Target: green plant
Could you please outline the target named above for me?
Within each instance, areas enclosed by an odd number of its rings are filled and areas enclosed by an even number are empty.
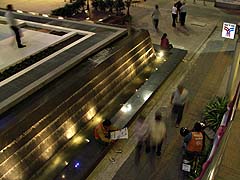
[[[220,97],[216,96],[207,104],[204,110],[204,118],[206,125],[213,129],[216,132],[221,122],[223,116],[227,109],[228,99],[225,97]]]

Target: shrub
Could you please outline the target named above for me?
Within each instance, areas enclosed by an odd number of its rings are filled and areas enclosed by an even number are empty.
[[[227,107],[228,101],[226,97],[220,97],[216,96],[207,104],[204,110],[204,119],[207,126],[211,128],[216,132],[221,122],[223,116],[227,109]]]

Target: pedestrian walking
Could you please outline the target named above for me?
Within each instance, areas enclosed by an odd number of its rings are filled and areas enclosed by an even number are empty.
[[[8,24],[15,34],[16,40],[18,47],[19,48],[23,48],[27,46],[25,44],[24,46],[21,42],[20,32],[19,32],[20,30],[17,25],[17,23],[14,17],[13,10],[13,6],[10,4],[8,4],[7,7],[7,12],[5,14],[6,19]]]
[[[181,26],[184,26],[185,24],[185,22],[187,11],[185,2],[183,2],[181,7],[180,8],[180,22]]]
[[[155,5],[155,8],[152,14],[152,19],[155,30],[158,31],[158,27],[160,15],[160,13],[158,5]]]
[[[135,127],[135,131],[137,142],[135,157],[135,163],[138,164],[140,160],[143,147],[145,143],[147,136],[148,129],[148,125],[146,121],[145,123],[145,117],[142,115],[141,114],[137,121]]]
[[[175,121],[176,119],[176,127],[178,128],[182,119],[182,115],[183,115],[184,108],[186,104],[188,96],[188,90],[182,85],[178,85],[176,90],[173,93],[171,98],[172,110],[172,116]]]
[[[154,120],[153,120],[149,122],[149,126],[148,137],[146,141],[146,153],[148,153],[152,151],[154,154],[155,152],[157,156],[160,156],[161,154],[161,150],[163,142],[166,137],[166,127],[165,123],[162,118],[162,116],[160,110],[157,110],[155,114]]]
[[[176,27],[177,13],[177,8],[175,3],[172,8],[172,26],[175,27]]]

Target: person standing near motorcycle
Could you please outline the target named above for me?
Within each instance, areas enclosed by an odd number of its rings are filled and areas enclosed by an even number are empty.
[[[202,130],[202,126],[201,123],[197,122],[196,122],[192,131],[187,134],[184,138],[184,148],[186,153],[189,154],[198,154],[202,152],[204,148],[204,134]]]
[[[188,91],[182,84],[178,85],[176,90],[173,93],[171,98],[171,102],[169,102],[173,105],[172,108],[172,117],[175,121],[176,119],[176,128],[178,128],[182,119],[182,117],[185,105],[186,104],[188,95]]]

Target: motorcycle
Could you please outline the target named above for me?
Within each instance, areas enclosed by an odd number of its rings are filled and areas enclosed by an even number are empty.
[[[182,160],[181,169],[184,173],[184,176],[189,176],[193,174],[196,174],[198,164],[200,159],[201,153],[190,153],[184,150],[183,156]],[[186,137],[191,131],[187,128],[186,127],[182,127],[181,129],[180,127],[180,133],[182,137]],[[201,126],[202,132],[206,126],[205,124],[201,122]],[[186,146],[186,144],[183,145]]]

